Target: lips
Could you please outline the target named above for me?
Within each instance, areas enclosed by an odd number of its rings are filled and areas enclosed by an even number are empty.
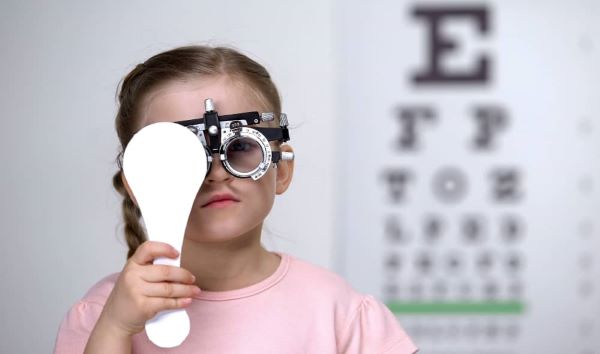
[[[206,207],[211,205],[218,205],[229,204],[226,202],[239,202],[239,198],[238,200],[234,195],[227,193],[219,193],[212,195],[202,206],[202,207]]]

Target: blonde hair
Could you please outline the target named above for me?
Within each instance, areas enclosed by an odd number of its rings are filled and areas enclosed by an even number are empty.
[[[122,206],[122,215],[124,222],[124,234],[129,250],[126,258],[131,257],[142,243],[148,239],[140,220],[142,214],[125,189],[121,176],[123,172],[122,163],[123,153],[129,142],[139,128],[139,115],[143,99],[153,90],[170,81],[186,79],[190,77],[211,77],[225,75],[245,85],[254,94],[261,105],[278,116],[281,112],[281,101],[278,91],[266,69],[255,61],[233,49],[222,47],[194,46],[184,46],[160,53],[139,64],[124,77],[117,91],[119,107],[115,120],[115,127],[121,146],[116,161],[119,169],[113,177],[113,185],[117,192],[123,197]]]

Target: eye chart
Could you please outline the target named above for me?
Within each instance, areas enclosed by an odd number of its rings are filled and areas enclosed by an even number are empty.
[[[347,279],[361,291],[374,294],[392,310],[424,354],[439,353],[474,354],[561,353],[600,354],[600,3],[589,1],[514,1],[427,2],[411,1],[340,2],[337,9],[340,41],[340,160],[339,211],[340,268]]]

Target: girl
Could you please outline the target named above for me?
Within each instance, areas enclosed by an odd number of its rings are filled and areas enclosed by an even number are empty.
[[[240,178],[224,167],[217,154],[195,199],[185,233],[180,267],[151,264],[156,257],[178,257],[177,251],[167,244],[147,241],[140,219],[141,215],[122,171],[121,156],[132,136],[143,127],[159,121],[178,122],[200,117],[205,113],[204,101],[210,97],[219,116],[247,112],[273,112],[276,119],[260,123],[260,127],[280,127],[281,106],[279,94],[267,71],[255,61],[232,49],[218,47],[190,46],[163,52],[140,64],[125,77],[120,88],[116,128],[122,147],[118,160],[119,170],[113,178],[114,187],[123,197],[123,214],[125,221],[125,235],[129,248],[128,259],[122,271],[102,279],[71,309],[61,324],[55,346],[55,353],[275,353],[386,353],[409,354],[417,351],[388,308],[370,296],[357,293],[338,275],[285,254],[267,251],[260,243],[263,222],[272,207],[275,195],[283,194],[290,185],[294,167],[293,161],[282,159],[258,179]],[[161,311],[185,307],[191,319],[191,332],[181,346],[163,350],[150,342],[144,331],[144,323]],[[274,152],[293,153],[291,146],[282,139],[270,143]]]

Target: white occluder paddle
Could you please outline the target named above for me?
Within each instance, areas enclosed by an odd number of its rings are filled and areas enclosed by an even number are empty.
[[[125,176],[142,214],[149,240],[168,243],[181,253],[185,230],[193,203],[205,177],[207,164],[205,151],[198,137],[187,128],[176,123],[166,122],[158,122],[147,126],[136,133],[127,146],[123,159],[123,168]],[[149,339],[156,345],[163,348],[172,348],[180,345],[188,336],[190,329],[190,319],[185,309],[161,311],[157,316],[147,322],[145,328]],[[176,259],[158,258],[154,260],[154,264],[180,266],[181,256]]]

